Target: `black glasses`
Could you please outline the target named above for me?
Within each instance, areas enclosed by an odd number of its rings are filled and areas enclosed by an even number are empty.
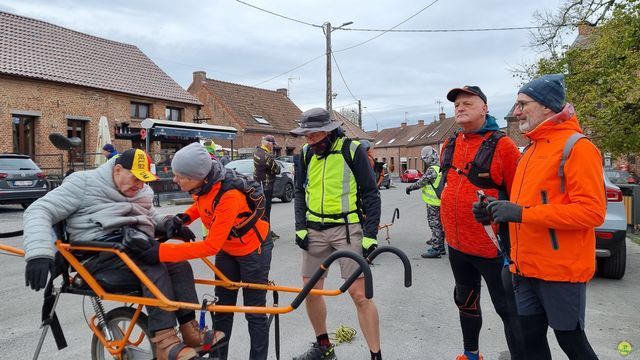
[[[536,102],[535,100],[532,100],[528,101],[517,101],[514,105],[518,110],[522,112],[524,109],[525,105],[529,103]]]

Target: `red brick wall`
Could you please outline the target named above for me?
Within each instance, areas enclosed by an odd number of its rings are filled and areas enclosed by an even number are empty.
[[[59,132],[66,136],[67,130],[67,123],[66,116],[77,116],[90,118],[86,125],[86,141],[85,148],[87,153],[92,153],[96,151],[98,123],[101,116],[106,116],[109,122],[113,143],[120,152],[130,147],[132,143],[128,140],[115,140],[114,128],[116,121],[130,123],[131,128],[139,128],[141,120],[130,118],[130,102],[134,101],[152,104],[150,117],[157,119],[165,119],[165,106],[173,106],[183,108],[182,117],[183,121],[192,122],[193,118],[197,116],[197,105],[176,103],[160,100],[65,84],[43,81],[12,77],[0,76],[0,130],[0,152],[12,152],[12,110],[41,112],[42,116],[36,120],[35,132],[36,136],[35,145],[35,154],[58,154],[63,153],[49,142],[48,135],[53,132]],[[160,148],[157,144],[153,148]]]

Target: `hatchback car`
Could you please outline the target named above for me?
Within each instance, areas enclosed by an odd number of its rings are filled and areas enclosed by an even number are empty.
[[[33,202],[47,193],[48,187],[45,174],[41,170],[27,155],[7,154],[0,154],[0,204],[21,204],[25,209]]]
[[[280,174],[276,176],[274,187],[273,197],[281,199],[282,202],[291,202],[294,197],[294,175],[282,161],[276,160],[276,162],[280,168]],[[225,165],[226,168],[233,169],[242,174],[252,176],[254,172],[254,168],[253,159],[244,159],[240,160],[234,160]]]
[[[415,182],[419,180],[422,176],[423,175],[420,171],[413,169],[409,169],[404,171],[404,172],[401,176],[401,182]]]
[[[607,278],[620,279],[624,276],[626,268],[626,236],[627,226],[626,213],[620,188],[613,184],[605,174],[604,178],[607,201],[607,206],[605,220],[603,224],[595,230],[596,236],[596,247],[597,271],[600,276]]]

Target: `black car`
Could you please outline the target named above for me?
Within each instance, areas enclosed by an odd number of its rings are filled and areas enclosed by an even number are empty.
[[[276,162],[280,167],[280,174],[276,176],[273,195],[274,198],[280,198],[282,202],[291,202],[294,196],[294,175],[282,161],[276,160]],[[244,159],[242,160],[234,160],[225,165],[226,168],[234,169],[235,170],[242,174],[249,175],[253,175],[254,169],[253,159]]]
[[[45,174],[41,170],[27,155],[7,154],[0,154],[0,204],[21,204],[25,209],[33,202],[47,193],[48,187]]]

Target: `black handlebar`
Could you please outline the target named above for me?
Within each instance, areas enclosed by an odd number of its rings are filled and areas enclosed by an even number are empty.
[[[367,258],[368,261],[371,262],[380,254],[384,252],[389,252],[394,254],[398,256],[402,262],[404,267],[404,286],[409,288],[412,284],[412,274],[411,265],[409,259],[404,252],[397,248],[392,246],[381,246],[372,251],[371,253]],[[356,270],[347,280],[346,284],[355,281],[359,276],[361,272],[360,270]],[[345,291],[348,287],[343,289],[341,286],[340,290]]]

